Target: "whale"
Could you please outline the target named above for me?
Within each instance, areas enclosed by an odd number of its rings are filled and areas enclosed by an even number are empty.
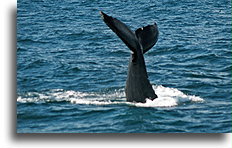
[[[131,53],[129,61],[127,76],[126,84],[125,88],[126,100],[129,102],[136,102],[145,103],[147,98],[148,99],[153,100],[157,98],[158,98],[148,78],[148,76],[144,59],[144,54],[152,48],[156,43],[158,39],[159,34],[158,27],[156,23],[139,28],[135,31],[133,31],[125,24],[119,20],[100,11],[100,13],[101,17],[107,26],[124,42],[126,46],[130,49]]]

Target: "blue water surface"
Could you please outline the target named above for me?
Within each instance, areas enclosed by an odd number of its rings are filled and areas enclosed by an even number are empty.
[[[111,0],[107,1],[99,0],[19,0],[17,6],[17,129],[17,133],[149,133],[227,133],[231,132],[231,112],[231,86],[232,56],[231,47],[231,2],[227,0],[147,0],[137,1]],[[130,53],[129,49],[123,43],[105,24],[100,17],[99,12],[100,10],[119,19],[125,23],[133,30],[157,22],[159,29],[159,38],[157,44],[148,52],[144,55],[150,82],[156,87],[161,88],[167,93],[171,93],[168,88],[181,92],[189,96],[197,96],[205,101],[193,102],[189,101],[167,106],[151,106],[147,107],[127,103],[125,97],[124,90]]]

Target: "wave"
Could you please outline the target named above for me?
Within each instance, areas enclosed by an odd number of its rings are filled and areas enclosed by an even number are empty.
[[[175,88],[173,88],[165,87],[161,85],[156,85],[158,86],[153,86],[153,88],[157,94],[158,98],[152,101],[152,100],[147,99],[145,103],[126,102],[125,93],[124,94],[124,89],[120,89],[110,92],[106,93],[92,92],[81,92],[70,90],[57,89],[46,92],[41,93],[35,92],[31,92],[17,98],[17,102],[22,103],[37,103],[60,102],[69,102],[73,104],[97,105],[126,105],[140,107],[172,107],[187,103],[196,102],[205,102],[203,101],[205,100],[200,97],[192,95],[187,95]]]

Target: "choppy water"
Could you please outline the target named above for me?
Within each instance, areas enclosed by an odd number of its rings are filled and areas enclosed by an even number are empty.
[[[231,73],[232,69],[231,56],[231,2],[227,0],[191,0],[185,1],[163,0],[124,1],[116,0],[112,1],[94,0],[51,1],[45,0],[19,0],[17,7],[17,117],[17,133],[51,133],[55,132],[62,133],[73,133],[140,132],[147,132],[164,133],[168,132],[209,133],[220,133],[231,132],[231,85]],[[134,30],[157,21],[160,33],[158,42],[145,56],[149,78],[159,98],[153,101],[148,100],[145,104],[126,102],[124,88],[127,75],[127,69],[130,52],[124,43],[100,20],[99,9],[115,17],[124,22]]]

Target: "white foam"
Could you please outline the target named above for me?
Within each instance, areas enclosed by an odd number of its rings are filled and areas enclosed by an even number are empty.
[[[36,92],[32,93],[28,93],[25,97],[19,96],[17,99],[18,102],[25,103],[29,102],[40,103],[56,101],[65,101],[70,102],[74,104],[98,105],[106,105],[121,104],[134,106],[141,107],[171,107],[190,102],[204,102],[204,99],[201,98],[196,96],[191,95],[187,95],[180,91],[180,90],[173,88],[165,87],[161,85],[157,86],[153,86],[153,88],[157,94],[158,98],[153,100],[153,101],[148,99],[147,98],[146,103],[138,103],[126,102],[125,94],[123,89],[114,91],[114,92],[109,93],[105,94],[99,93],[89,93],[74,91],[71,90],[67,91],[60,89],[52,90],[46,93],[38,93]]]
[[[177,89],[173,88],[165,87],[161,85],[157,86],[153,86],[153,88],[155,91],[158,97],[158,98],[153,100],[153,101],[148,99],[147,98],[146,103],[135,103],[135,106],[144,107],[171,107],[176,106],[180,104],[191,102],[204,102],[204,99],[201,98],[196,96],[191,95],[187,95]]]
[[[109,100],[107,101],[93,100],[79,99],[71,99],[70,102],[76,104],[80,104],[95,105],[105,105],[120,104],[124,104],[127,102],[121,102],[117,101],[113,102]]]

